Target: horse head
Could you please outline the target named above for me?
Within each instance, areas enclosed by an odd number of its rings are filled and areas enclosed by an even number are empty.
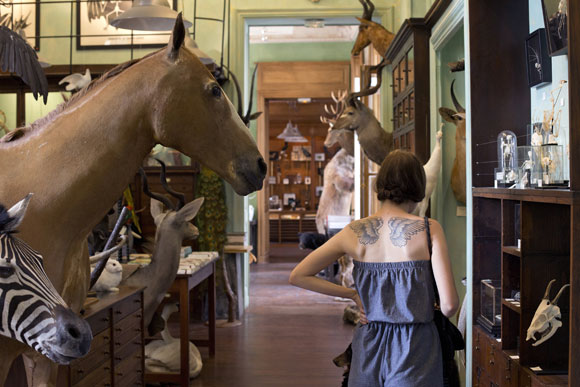
[[[22,342],[58,364],[67,364],[72,360],[83,356],[89,351],[92,338],[91,328],[86,321],[71,311],[47,277],[43,265],[43,257],[21,240],[13,236],[22,221],[32,194],[30,194],[8,210],[0,205],[0,292],[1,296],[0,311],[0,334]]]
[[[185,29],[180,15],[176,21],[168,46],[156,54],[163,55],[164,73],[159,80],[155,95],[152,122],[155,140],[163,145],[177,149],[216,172],[230,184],[238,194],[245,195],[262,188],[267,169],[267,165],[258,150],[256,144],[249,131],[225,93],[207,69],[193,53],[184,47]]]

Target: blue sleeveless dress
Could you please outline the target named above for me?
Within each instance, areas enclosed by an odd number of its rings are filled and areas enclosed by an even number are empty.
[[[433,310],[434,300],[431,264],[429,260],[396,262],[365,262],[354,260],[353,275],[356,287],[367,315],[369,323],[365,325],[358,325],[355,330],[352,345],[352,359],[348,386],[357,387],[377,387],[381,386],[404,387],[432,387],[443,386],[442,359],[439,337],[433,318]]]

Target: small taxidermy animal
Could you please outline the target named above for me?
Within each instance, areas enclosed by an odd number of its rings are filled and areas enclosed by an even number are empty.
[[[120,263],[114,259],[110,259],[107,263],[103,272],[93,287],[92,290],[99,292],[119,292],[118,286],[121,281],[122,277],[122,273],[123,269]]]

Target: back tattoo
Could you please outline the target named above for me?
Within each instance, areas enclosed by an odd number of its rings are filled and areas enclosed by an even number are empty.
[[[359,241],[362,245],[367,245],[376,243],[379,238],[379,231],[383,224],[383,219],[375,216],[376,217],[370,217],[353,222],[349,226],[358,237]]]
[[[420,232],[426,229],[425,222],[422,220],[416,220],[398,217],[394,217],[388,220],[388,225],[390,229],[390,238],[393,245],[397,247],[401,247],[405,246],[410,239],[415,235]]]

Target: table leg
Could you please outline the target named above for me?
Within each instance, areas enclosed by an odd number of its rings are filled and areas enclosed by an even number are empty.
[[[180,316],[180,355],[181,363],[180,382],[181,386],[188,386],[189,384],[189,324],[190,319],[189,314],[189,288],[187,279],[180,279],[179,282]]]
[[[208,299],[209,305],[208,304],[209,323],[209,353],[211,357],[215,356],[215,351],[216,341],[215,337],[216,315],[216,296],[215,273],[215,269],[216,267],[215,262],[212,262],[213,268],[212,274],[209,276],[208,287]]]

